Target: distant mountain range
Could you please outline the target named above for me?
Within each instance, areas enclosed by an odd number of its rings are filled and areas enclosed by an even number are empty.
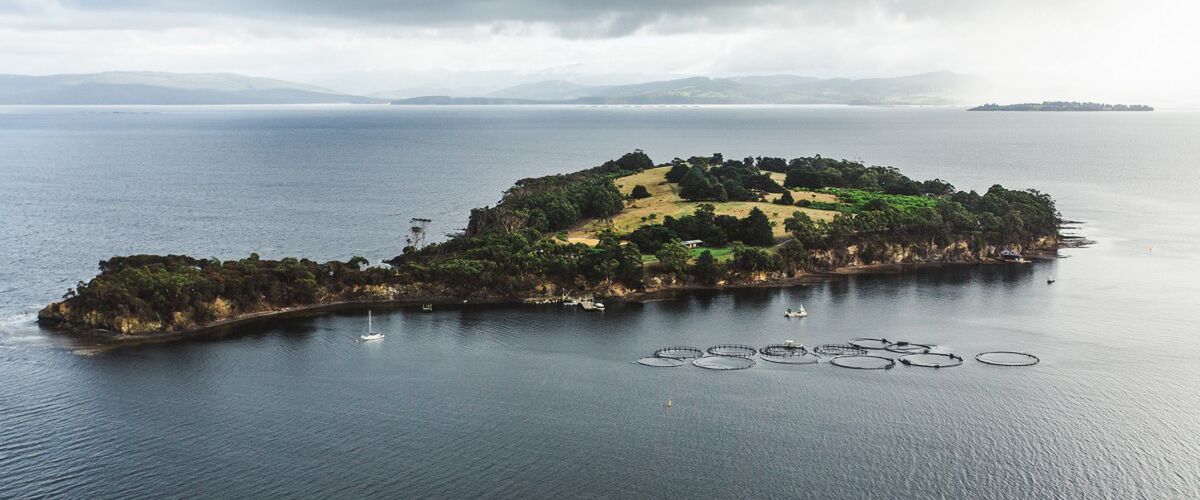
[[[969,101],[969,91],[976,83],[972,77],[946,72],[930,73],[896,78],[850,79],[837,78],[823,79],[790,75],[748,76],[725,78],[698,77],[620,85],[585,85],[559,80],[528,83],[472,97],[462,89],[442,95],[422,95],[419,89],[404,89],[365,96],[344,94],[330,89],[286,81],[222,73],[106,72],[102,73],[37,76],[0,75],[0,105],[105,105],[138,104],[152,105],[361,103],[426,104],[819,104],[916,105],[960,104]]]
[[[396,100],[392,104],[846,104],[869,105],[931,105],[960,104],[966,102],[977,83],[973,77],[947,72],[938,72],[896,78],[848,79],[841,78],[823,79],[790,75],[750,76],[727,78],[698,77],[624,85],[592,86],[557,80],[523,84],[476,97],[427,96]]]
[[[224,73],[187,74],[154,72],[104,72],[106,73],[53,75],[43,76],[0,75],[0,104],[19,105],[108,105],[131,104],[164,105],[235,104],[303,104],[326,103],[386,103],[386,99],[349,95],[318,87],[279,80]]]

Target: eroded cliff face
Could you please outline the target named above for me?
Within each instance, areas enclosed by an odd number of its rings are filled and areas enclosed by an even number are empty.
[[[998,259],[1003,250],[1010,249],[1023,253],[1037,253],[1055,250],[1059,244],[1055,237],[1044,237],[1025,245],[1012,245],[1002,246],[986,245],[974,249],[968,241],[958,241],[948,245],[926,244],[897,244],[882,242],[850,246],[844,249],[810,252],[809,269],[826,272],[849,268],[886,265],[977,263]]]

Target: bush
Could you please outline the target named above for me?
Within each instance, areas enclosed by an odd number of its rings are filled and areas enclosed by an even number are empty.
[[[651,197],[651,195],[645,186],[641,185],[635,185],[630,194],[630,198],[635,199],[642,199]]]

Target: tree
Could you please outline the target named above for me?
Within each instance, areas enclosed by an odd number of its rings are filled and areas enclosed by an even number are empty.
[[[641,185],[637,185],[633,187],[629,198],[636,199],[642,199],[651,197],[651,195],[645,186]]]
[[[686,269],[690,256],[689,251],[677,238],[663,245],[661,249],[655,254],[659,261],[668,272],[677,274]]]
[[[672,166],[665,177],[668,182],[679,183],[691,169],[686,162],[677,158],[672,162]]]
[[[789,272],[793,273],[797,270],[806,267],[808,263],[808,254],[803,244],[799,241],[793,238],[779,247],[778,252]]]
[[[801,211],[795,211],[792,216],[785,221],[785,229],[792,233],[793,237],[801,243],[807,248],[824,248],[823,241],[823,235],[815,223],[808,215]]]
[[[774,238],[772,229],[769,219],[763,211],[755,207],[743,221],[740,234],[742,242],[748,245],[759,246],[771,246],[774,242]]]
[[[692,271],[697,281],[707,285],[714,285],[719,280],[720,274],[720,270],[712,254],[709,250],[705,250],[700,254]]]
[[[794,205],[795,201],[792,195],[790,190],[785,190],[781,196],[774,201],[774,203],[784,205]]]

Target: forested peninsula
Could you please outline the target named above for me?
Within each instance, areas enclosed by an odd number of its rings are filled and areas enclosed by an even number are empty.
[[[130,337],[184,333],[245,318],[348,303],[392,302],[489,303],[549,300],[568,294],[634,299],[665,290],[785,284],[817,274],[898,264],[995,262],[1004,250],[1023,252],[1057,249],[1061,219],[1051,196],[1034,190],[1010,190],[996,184],[983,193],[959,190],[943,180],[914,181],[895,169],[815,156],[800,158],[697,156],[656,165],[644,152],[636,151],[588,170],[516,181],[495,206],[472,209],[466,233],[422,248],[407,247],[375,267],[362,257],[324,263],[301,258],[263,259],[256,255],[234,260],[181,256],[131,255],[101,261],[98,276],[79,284],[39,313],[40,323],[68,331]]]

